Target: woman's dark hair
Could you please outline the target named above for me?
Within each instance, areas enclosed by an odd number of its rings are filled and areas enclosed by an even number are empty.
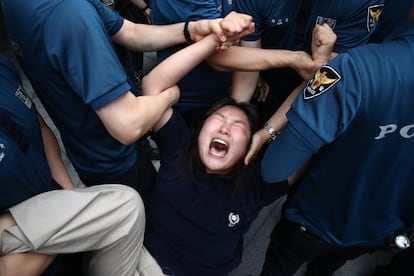
[[[236,108],[242,111],[247,117],[249,124],[251,135],[258,129],[258,116],[256,108],[254,105],[246,102],[238,102],[231,98],[223,98],[211,106],[204,115],[201,120],[197,127],[193,129],[190,137],[189,142],[184,150],[182,157],[185,165],[188,169],[194,182],[195,183],[199,183],[195,177],[195,170],[198,168],[204,168],[199,155],[198,142],[198,138],[202,128],[206,120],[214,113],[218,110],[226,106],[231,106]],[[241,183],[242,175],[245,167],[243,157],[235,166],[232,171],[232,173],[234,176],[234,191],[237,191]],[[247,152],[251,144],[252,136],[245,150]]]

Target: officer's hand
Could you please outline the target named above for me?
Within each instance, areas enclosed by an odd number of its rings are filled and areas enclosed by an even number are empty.
[[[232,12],[224,18],[220,18],[211,20],[205,19],[203,20],[193,21],[188,24],[188,30],[190,34],[192,40],[197,41],[209,34],[213,32],[222,43],[231,42],[236,42],[242,37],[253,32],[254,30],[254,25],[252,22],[252,18],[251,16],[234,12]]]
[[[259,76],[259,78],[255,92],[253,96],[253,98],[256,98],[257,102],[261,103],[265,102],[269,93],[270,88],[267,82],[261,78]]]
[[[252,138],[252,142],[244,160],[245,165],[248,165],[253,160],[260,150],[264,144],[268,141],[269,137],[268,133],[262,129],[260,130],[259,130],[255,133],[254,134]]]
[[[295,51],[295,62],[292,66],[292,68],[296,70],[298,74],[302,77],[303,80],[308,80],[312,75],[315,71],[316,69],[320,67],[320,64],[315,62],[312,58],[313,57],[304,51]]]
[[[312,51],[312,57],[314,61],[320,65],[323,65],[331,59],[332,55],[333,48],[335,44],[337,37],[333,31],[328,24],[324,23],[323,25],[316,24],[313,30],[312,37],[312,43],[311,47]]]

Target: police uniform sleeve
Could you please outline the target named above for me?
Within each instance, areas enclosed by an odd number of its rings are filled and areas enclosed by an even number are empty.
[[[349,54],[342,54],[326,65],[320,67],[308,81],[306,85],[293,103],[291,108],[287,115],[288,119],[294,126],[297,130],[309,129],[318,135],[326,144],[331,142],[337,138],[347,127],[351,122],[358,111],[361,103],[364,90],[364,84],[357,65],[352,59]]]
[[[384,0],[366,0],[362,2],[359,0],[353,0],[342,8],[341,9],[341,18],[339,18],[334,30],[337,36],[337,40],[334,47],[334,51],[339,53],[347,50],[367,43],[377,26],[384,8]]]
[[[296,99],[287,114],[288,124],[282,131],[281,135],[268,147],[262,162],[262,172],[265,182],[275,182],[284,180],[294,172],[313,154],[317,153],[321,147],[332,142],[345,131],[354,118],[358,113],[361,103],[364,89],[362,80],[357,67],[348,54],[341,54],[329,64],[320,68],[308,82]]]
[[[91,105],[93,109],[97,109],[130,90],[126,75],[113,47],[110,36],[116,33],[122,27],[123,19],[118,14],[96,0],[89,1],[65,1],[56,8],[45,24],[45,45],[50,62],[64,77],[67,82],[85,103]]]

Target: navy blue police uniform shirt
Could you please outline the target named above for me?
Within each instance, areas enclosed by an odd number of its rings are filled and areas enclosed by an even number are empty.
[[[197,109],[209,107],[218,100],[228,95],[231,82],[231,73],[218,71],[211,67],[207,62],[203,62],[191,71],[178,82],[181,94],[179,101],[174,106],[179,112],[185,112]],[[226,16],[232,9],[233,1],[203,0],[156,0],[151,4],[152,9],[151,16],[153,24],[160,25],[169,24],[186,21],[188,19],[194,20],[207,19],[213,19]],[[158,62],[160,62],[175,52],[186,46],[181,45],[158,51]]]
[[[332,27],[338,37],[333,50],[338,53],[362,44],[366,44],[375,29],[384,7],[384,0],[343,0],[339,1],[321,0],[306,1],[298,0],[281,1],[267,0],[237,0],[233,6],[236,11],[252,15],[255,26],[255,30],[253,34],[243,37],[242,40],[251,41],[261,40],[262,48],[275,49],[305,50],[310,52],[312,37],[312,31],[316,23],[325,22]],[[271,91],[267,99],[279,104],[301,82],[301,78],[294,70],[287,68],[277,68],[260,72],[262,76],[270,86]],[[304,5],[302,11],[300,5]]]
[[[161,266],[168,272],[172,272],[176,275],[201,276],[226,275],[240,263],[243,247],[243,236],[248,230],[250,225],[264,205],[269,204],[287,192],[287,184],[269,185],[265,184],[261,178],[259,166],[252,166],[243,176],[242,185],[236,194],[233,187],[234,175],[221,176],[206,173],[204,168],[196,168],[194,177],[199,183],[195,183],[188,170],[183,165],[180,154],[188,142],[190,131],[177,111],[174,111],[174,115],[165,126],[155,133],[154,138],[159,147],[161,164],[157,179],[156,187],[148,208],[148,226],[146,230],[145,245]]]
[[[391,40],[400,34],[409,24],[409,18],[413,1],[411,0],[400,0],[398,1],[387,1],[384,6],[384,10],[380,17],[378,21],[378,25],[370,38],[370,42],[380,43],[384,41]]]
[[[390,43],[378,45],[370,44],[352,49],[340,55],[318,70],[295,101],[287,115],[289,121],[286,131],[280,135],[281,140],[273,142],[264,156],[262,169],[265,180],[272,181],[287,177],[287,170],[283,176],[273,169],[280,164],[293,164],[292,168],[299,165],[298,159],[306,159],[314,154],[309,168],[299,186],[289,198],[283,209],[283,216],[291,221],[304,224],[328,242],[342,246],[374,245],[383,246],[386,238],[400,231],[409,231],[414,225],[414,206],[412,202],[414,172],[412,169],[414,165],[414,123],[412,113],[414,99],[412,78],[414,74],[412,63],[414,56],[414,27],[402,37]],[[294,144],[308,149],[302,157],[295,157],[296,161],[287,156],[289,144]],[[285,135],[290,135],[290,142],[283,143]]]
[[[82,0],[60,1],[41,0],[37,1],[6,0],[2,1],[5,21],[15,54],[48,113],[59,130],[68,156],[79,175],[86,178],[98,179],[115,177],[125,172],[133,166],[137,159],[136,146],[122,144],[110,135],[94,111],[108,103],[131,89],[125,72],[114,50],[110,37],[118,32],[123,23],[123,17],[97,0]]]
[[[2,213],[7,209],[37,194],[52,190],[61,188],[52,178],[45,155],[36,109],[33,103],[23,88],[17,71],[13,64],[4,56],[0,54],[0,168],[0,173],[2,177],[0,184],[0,213]]]

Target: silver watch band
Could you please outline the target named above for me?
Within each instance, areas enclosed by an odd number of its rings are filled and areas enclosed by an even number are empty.
[[[279,132],[276,132],[274,128],[272,127],[267,123],[265,123],[263,127],[263,128],[270,136],[269,141],[268,139],[268,143],[269,143],[276,139],[279,134]]]

